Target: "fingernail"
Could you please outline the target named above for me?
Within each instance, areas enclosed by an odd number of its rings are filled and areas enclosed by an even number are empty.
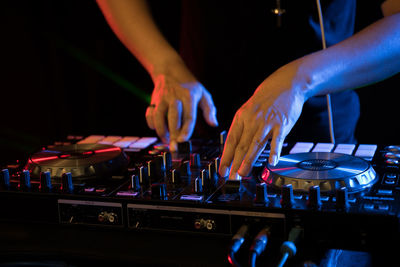
[[[270,157],[269,163],[270,165],[275,166],[277,165],[278,161],[278,157],[275,155],[273,155],[271,159]]]
[[[229,175],[229,180],[241,180],[241,177],[238,173],[234,172]]]
[[[212,116],[212,122],[215,127],[217,127],[219,125],[216,117],[214,116]]]
[[[225,177],[228,176],[229,172],[229,168],[226,166],[221,166],[220,171],[219,173],[221,177]]]
[[[177,151],[177,142],[173,140],[171,140],[169,147],[170,151],[173,152]]]

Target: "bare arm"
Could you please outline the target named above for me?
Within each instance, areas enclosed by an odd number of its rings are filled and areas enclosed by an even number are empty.
[[[142,64],[152,77],[157,75],[158,73],[165,72],[170,64],[182,63],[178,54],[170,44],[166,40],[157,27],[152,17],[148,6],[145,0],[96,0],[103,13],[108,23],[114,32],[121,41],[129,50]]]
[[[301,76],[304,71],[304,75],[308,80],[308,84],[305,88],[305,92],[308,97],[315,95],[325,94],[358,87],[385,79],[399,72],[400,70],[400,13],[397,13],[381,20],[371,25],[355,35],[342,42],[327,49],[307,56],[299,60],[299,73]]]
[[[152,94],[151,105],[146,112],[146,119],[150,128],[154,129],[164,142],[170,141],[171,150],[176,149],[176,142],[186,141],[192,134],[196,119],[197,107],[199,105],[208,124],[217,126],[216,110],[210,94],[188,69],[181,58],[160,32],[155,23],[145,0],[96,0],[110,26],[120,40],[141,63],[151,76],[155,87]]]

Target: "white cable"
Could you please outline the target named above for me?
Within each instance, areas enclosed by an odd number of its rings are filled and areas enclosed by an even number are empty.
[[[327,101],[327,105],[329,122],[329,127],[331,143],[335,143],[334,129],[333,125],[333,121],[332,108],[330,94],[327,94],[326,97]],[[321,9],[320,0],[316,0],[318,9],[319,22],[321,31],[322,43],[323,49],[326,49],[326,45],[325,34],[324,30],[322,13]]]

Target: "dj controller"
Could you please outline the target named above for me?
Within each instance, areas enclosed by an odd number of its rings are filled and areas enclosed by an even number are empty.
[[[63,253],[73,256],[101,258],[112,261],[112,257],[153,265],[186,265],[186,260],[205,265],[245,265],[257,241],[263,248],[257,251],[255,261],[275,265],[286,256],[288,266],[298,258],[321,249],[345,249],[372,252],[387,255],[396,251],[399,238],[400,192],[399,176],[400,170],[400,146],[388,144],[340,144],[300,142],[284,145],[281,159],[276,166],[268,166],[269,146],[261,153],[250,175],[239,180],[228,180],[217,173],[226,135],[224,131],[216,140],[195,139],[179,144],[176,153],[171,151],[155,137],[114,136],[69,136],[64,140],[47,146],[27,159],[3,163],[0,178],[0,255],[18,255],[17,251],[37,255],[51,251],[52,255]]]

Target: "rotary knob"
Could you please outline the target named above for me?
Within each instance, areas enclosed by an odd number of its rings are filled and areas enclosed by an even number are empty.
[[[254,202],[257,204],[265,204],[269,202],[267,195],[267,186],[265,183],[261,183],[256,185],[256,192]]]
[[[170,180],[172,184],[179,184],[181,181],[181,177],[179,171],[175,169],[174,169],[172,170],[171,171]]]
[[[283,208],[292,208],[292,207],[294,203],[294,197],[292,184],[287,184],[282,187],[282,197],[280,202]]]
[[[52,190],[51,173],[49,171],[45,171],[40,173],[40,191],[45,192],[50,192]]]
[[[190,162],[188,161],[183,161],[180,166],[180,173],[182,177],[187,177],[191,175],[190,164]]]
[[[145,166],[140,166],[138,171],[139,173],[139,181],[142,186],[144,186],[148,187],[148,168]]]
[[[30,174],[29,170],[23,170],[23,171],[20,176],[19,187],[21,190],[25,191],[29,191],[31,188]]]
[[[140,183],[139,176],[134,174],[130,177],[130,186],[132,190],[137,192],[138,191],[140,190]]]
[[[321,206],[322,205],[320,193],[320,188],[318,185],[314,185],[309,188],[309,194],[307,204],[308,207],[312,209],[319,209]]]
[[[3,169],[0,174],[0,188],[3,189],[9,189],[10,185],[10,179],[9,170],[7,169]]]
[[[191,141],[187,141],[179,143],[178,144],[178,152],[179,154],[183,154],[190,155],[190,154],[192,151],[192,145]]]
[[[336,209],[339,211],[345,211],[349,208],[348,195],[348,189],[345,187],[343,187],[336,190]]]
[[[203,192],[203,188],[202,179],[199,177],[197,177],[194,182],[193,187],[194,187],[193,189],[194,193],[198,193],[199,194]]]
[[[199,168],[201,167],[200,154],[196,153],[192,153],[191,155],[190,153],[190,166],[193,168]]]
[[[165,169],[165,171],[167,171],[171,170],[172,166],[172,157],[171,152],[167,151],[162,153],[163,162]]]
[[[152,183],[157,182],[163,181],[163,180],[165,176],[165,170],[164,161],[162,156],[158,156],[153,159],[149,161],[148,162],[148,172],[149,178]]]
[[[61,188],[62,192],[67,193],[73,193],[74,189],[74,186],[71,172],[66,172],[68,173],[63,173],[61,178],[62,186]]]

